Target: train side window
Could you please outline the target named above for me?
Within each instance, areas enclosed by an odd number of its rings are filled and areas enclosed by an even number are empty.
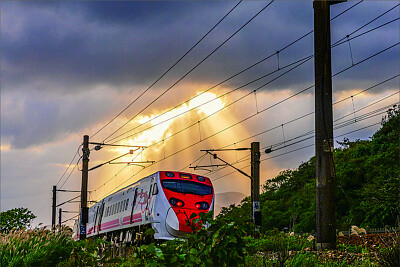
[[[127,210],[129,201],[129,197],[126,201],[125,206],[125,210]]]
[[[158,193],[158,188],[156,182],[153,187],[153,192],[152,193],[153,195],[157,195]]]

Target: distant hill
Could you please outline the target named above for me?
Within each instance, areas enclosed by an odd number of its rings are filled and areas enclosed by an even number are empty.
[[[227,207],[232,204],[236,204],[236,205],[240,203],[242,199],[243,199],[247,196],[245,194],[238,192],[225,192],[223,193],[217,193],[215,196],[215,201],[214,214],[217,215],[218,215],[222,208],[223,207]]]

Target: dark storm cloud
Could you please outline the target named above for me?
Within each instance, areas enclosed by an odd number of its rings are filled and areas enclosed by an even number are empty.
[[[6,30],[2,35],[2,80],[4,89],[32,88],[42,90],[78,90],[98,84],[106,84],[116,86],[128,86],[132,84],[145,86],[151,83],[196,41],[236,3],[232,2],[75,2],[53,3],[2,3],[2,14],[12,10],[11,16],[23,16],[21,33],[16,37],[10,38],[11,33]],[[312,4],[306,1],[275,2],[257,18],[204,63],[186,79],[196,82],[218,82],[279,49],[313,28],[313,15]],[[169,84],[182,75],[229,36],[266,3],[262,2],[244,2],[186,59],[167,77]],[[333,40],[342,36],[393,6],[392,2],[379,4],[367,2],[332,22]],[[312,35],[280,54],[281,66],[313,53],[313,41]],[[312,66],[302,68],[301,74],[288,75],[274,84],[276,89],[307,83],[313,71]],[[369,55],[378,48],[384,48],[381,43],[392,44],[399,36],[394,35],[377,43],[369,41],[367,45],[358,45],[356,40],[352,42],[355,58]],[[277,59],[273,58],[239,78],[237,82],[250,80],[263,74],[270,68],[277,66]],[[349,57],[347,49],[336,48],[333,70],[348,67]],[[387,53],[391,56],[378,58],[375,64],[388,66],[391,70],[396,69],[396,48]],[[366,68],[362,73],[368,77],[376,77],[378,73],[372,68]],[[354,3],[350,2],[331,9],[333,15]],[[380,20],[386,22],[385,18],[392,18],[397,14],[393,11]],[[394,29],[395,23],[381,30]],[[386,69],[380,68],[378,71],[381,77]],[[371,6],[378,6],[373,12]]]
[[[68,98],[72,103],[60,105],[61,97],[42,99],[49,92],[63,95],[90,90],[99,85],[105,85],[112,90],[138,90],[148,86],[215,24],[237,2],[170,2],[1,2],[1,8],[1,79],[3,92],[21,92],[25,100],[22,111],[15,112],[22,118],[17,121],[14,115],[2,115],[2,135],[13,138],[13,145],[23,147],[47,142],[81,129],[88,120],[67,120],[84,111],[90,114],[92,123],[97,123],[108,113],[117,114],[104,99],[100,100],[108,109],[95,104],[90,105]],[[276,1],[186,78],[184,82],[215,84],[263,58],[274,53],[314,28],[312,2],[306,1]],[[186,58],[153,89],[165,89],[225,40],[267,3],[256,1],[243,3],[220,25]],[[335,77],[333,83],[335,91],[357,88],[366,88],[397,74],[399,70],[399,46],[390,50]],[[336,41],[392,7],[396,2],[365,2],[332,22],[332,42]],[[354,64],[399,41],[399,21],[351,41]],[[312,60],[261,89],[271,90],[288,89],[299,90],[314,84]],[[280,53],[279,66],[284,66],[313,53],[313,35],[312,34]],[[224,86],[237,87],[277,69],[279,59],[275,56],[258,66],[228,82]],[[332,49],[333,74],[352,65],[348,43]],[[398,17],[398,7],[364,29],[366,30]],[[332,6],[332,17],[355,3],[354,1]],[[277,73],[242,89],[252,90],[276,77]],[[397,84],[389,83],[376,89],[392,88]],[[33,93],[27,95],[26,91],[41,92],[40,96]],[[64,112],[60,112],[60,106],[64,106]]]

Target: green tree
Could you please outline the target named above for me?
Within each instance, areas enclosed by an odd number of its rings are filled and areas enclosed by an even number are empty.
[[[393,226],[398,224],[400,220],[398,211],[400,204],[400,187],[400,170],[399,166],[400,158],[400,111],[399,106],[393,106],[382,120],[382,126],[369,140],[359,140],[351,141],[347,138],[337,144],[341,146],[335,149],[334,155],[336,183],[335,194],[335,201],[337,228],[342,230],[347,229],[352,225],[375,227],[382,227],[386,225]],[[267,181],[263,186],[263,193],[260,197],[262,213],[262,232],[276,228],[280,230],[286,228],[299,232],[310,232],[315,230],[315,200],[316,174],[315,170],[316,166],[315,157],[303,163],[296,169],[283,171],[274,178]],[[232,206],[223,209],[219,216],[229,218],[236,223],[240,223],[251,214],[251,204],[245,199],[240,206]]]
[[[21,207],[23,208],[16,208],[3,212],[0,213],[0,232],[3,233],[7,233],[13,229],[19,230],[23,228],[29,227],[33,219],[37,218],[36,217],[31,211],[26,208]]]

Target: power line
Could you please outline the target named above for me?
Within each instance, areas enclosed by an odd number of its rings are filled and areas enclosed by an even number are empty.
[[[168,118],[163,121],[160,122],[152,125],[147,128],[134,133],[128,136],[123,137],[123,138],[113,142],[113,143],[117,143],[121,141],[134,136],[142,132],[146,131],[150,129],[180,116],[200,107],[210,103],[214,101],[230,94],[238,90],[258,81],[262,79],[280,71],[296,64],[299,64],[294,67],[295,68],[301,65],[309,60],[313,58],[313,56],[308,56],[306,57],[291,63],[276,70],[272,71],[253,80],[233,89],[213,99],[207,101],[199,105],[188,110],[182,112],[174,116]],[[258,90],[265,86],[274,80],[273,80],[249,93],[248,95],[253,93],[253,92]],[[279,76],[278,77],[278,78],[294,69],[293,68]],[[122,134],[123,135],[129,132],[134,129],[132,129]],[[163,113],[159,116],[166,114],[167,113]],[[116,139],[114,138],[109,141]],[[246,97],[247,95],[243,96]],[[203,119],[199,120],[202,121]],[[122,135],[117,136],[118,137]]]
[[[75,218],[79,216],[81,214],[78,214],[66,220],[62,221],[62,224]]]
[[[288,154],[304,149],[315,145],[314,143],[309,145],[308,145],[286,152],[264,159],[260,160],[262,162],[268,160]],[[371,127],[381,124],[381,122],[379,122],[361,128],[359,129],[348,132],[347,133],[336,136],[334,137],[336,138],[356,132]],[[213,179],[211,180],[214,181],[215,181],[230,175],[236,173],[235,171]],[[241,168],[244,169],[250,167],[250,165],[248,165],[246,166]]]
[[[221,82],[205,91],[203,93],[208,91],[229,80],[252,68],[270,58],[276,54],[283,51],[301,40],[312,33],[313,31],[312,29],[311,31],[298,38],[285,46],[278,51],[272,54],[261,60],[250,66],[230,77]],[[339,14],[331,19],[332,20],[333,20],[350,10],[359,4],[364,1],[360,1]],[[92,135],[93,136],[99,132],[99,131]],[[121,169],[116,175],[122,171]],[[123,170],[126,166],[122,168]],[[191,100],[186,100],[188,101],[192,100],[190,99]],[[151,118],[154,119],[156,118]]]
[[[310,112],[291,120],[271,128],[251,136],[231,144],[223,146],[220,149],[226,148],[238,143],[240,143],[247,140],[266,133],[273,130],[277,129],[284,125],[286,125],[306,117],[310,115],[314,114],[314,112]],[[399,93],[400,92],[396,92],[389,95],[367,105],[359,109],[353,112],[358,112],[364,109],[383,101]],[[360,94],[367,91],[392,79],[392,78],[386,80],[368,88],[361,91],[355,94],[356,95]],[[398,103],[393,103],[395,104],[388,105],[373,111],[369,113],[369,115],[380,111],[385,110],[390,107]],[[310,134],[314,133],[314,130],[313,130],[294,138],[286,141],[288,142]],[[350,113],[346,115],[334,120],[335,123],[340,120],[354,114]],[[286,142],[280,143],[273,145],[268,146],[262,149],[270,148],[275,147],[283,144]],[[181,171],[185,169],[192,164],[200,159],[200,157],[182,169]],[[348,97],[343,99],[332,104],[334,105],[343,101],[351,97]],[[248,155],[236,161],[236,163],[241,162],[242,159],[250,157]],[[345,126],[335,125],[335,130]],[[357,122],[363,120],[363,118],[359,116]],[[222,169],[217,169],[219,170],[209,172],[212,173],[218,171]],[[383,114],[380,113],[376,115]],[[306,139],[313,138],[311,137]]]
[[[362,3],[364,1],[362,0],[360,1],[346,9],[329,20],[331,20],[331,21],[335,19],[348,11],[358,5]]]
[[[304,89],[299,92],[284,99],[270,106],[265,109],[242,120],[217,132],[217,133],[211,135],[182,149],[177,151],[161,160],[157,161],[152,165],[154,165],[181,152],[210,138],[219,134],[224,131],[233,127],[269,109],[298,95],[308,90],[314,86],[314,85]],[[333,75],[333,77],[365,61],[386,51],[395,45],[392,46],[374,54],[374,55],[368,57],[368,58],[364,59],[357,63]],[[144,167],[143,169],[134,174],[112,190],[109,193],[113,191],[117,188],[122,185],[145,169]],[[195,123],[171,135],[166,139],[168,139],[175,135],[180,133],[193,126],[198,124]],[[273,81],[299,66],[304,63],[301,63],[283,74],[272,80]],[[239,100],[237,100],[222,108],[226,108]],[[160,141],[148,146],[148,148],[153,146],[161,142]],[[263,87],[267,84],[271,82],[271,81],[261,86],[256,89],[257,90]],[[216,113],[214,113],[202,119],[203,120],[211,116]],[[250,94],[248,94],[241,98],[242,99]]]
[[[171,70],[187,55],[203,40],[228,16],[242,1],[243,0],[241,0],[224,16],[201,38],[173,64],[158,78],[144,91],[134,100],[126,107],[119,113],[115,116],[108,122],[91,136],[89,137],[91,138],[98,134],[101,131],[130,107],[160,80]]]
[[[337,43],[331,46],[333,47],[333,48],[340,45],[345,43],[349,41],[357,38],[371,32],[380,28],[396,21],[400,19],[400,18],[397,18],[390,21],[380,25],[367,31],[350,38],[347,38],[347,39]]]
[[[308,90],[314,86],[311,86],[279,102],[263,110],[256,114],[251,115],[251,116],[228,127],[191,145],[174,153],[170,155],[169,155],[163,159],[155,162],[153,165],[158,163],[179,153],[191,147],[220,133],[241,123],[244,121],[249,119],[285,101],[291,99],[291,98]],[[257,90],[263,87],[281,77],[286,74],[305,63],[306,62],[312,58],[309,58],[309,59],[293,67],[289,70],[268,82],[261,86],[256,89]],[[163,140],[148,146],[148,148],[149,148],[162,142],[166,139],[168,139],[188,129],[193,126],[198,124],[198,122],[196,122],[189,126],[188,126],[181,130],[173,134],[172,134]],[[233,104],[239,101],[252,94],[254,92],[250,92],[250,93],[244,96],[225,106],[222,108],[224,109]],[[211,114],[200,120],[201,121],[202,121],[208,118],[217,113],[218,112],[215,112]],[[142,170],[128,178],[128,180],[132,178],[134,176],[145,169],[144,167]],[[126,180],[121,184],[124,184],[127,180]]]
[[[398,42],[386,48],[366,58],[356,63],[351,65],[351,66],[344,69],[338,72],[331,76],[333,77],[349,69],[370,59],[396,46],[399,45],[400,42]]]
[[[400,4],[398,4],[396,5],[385,12],[376,17],[360,27],[355,30],[351,33],[337,41],[333,44],[334,47],[337,43],[341,42],[346,39],[346,38],[348,36],[350,36],[356,32],[360,30],[373,22],[386,14],[400,5]]]
[[[209,91],[222,84],[235,77],[252,68],[270,58],[275,55],[277,55],[284,50],[301,40],[313,32],[313,30],[312,30],[287,45],[276,52],[260,60],[252,65],[237,73],[222,81],[202,92],[196,96],[191,98],[164,112],[154,117],[147,121],[145,122],[147,123],[158,118],[159,117],[178,107],[183,104],[188,102],[193,99]],[[138,128],[139,127],[143,126],[143,124],[138,126],[137,126],[113,138],[109,139],[109,141],[112,141]],[[342,12],[330,20],[333,20],[356,6],[362,2],[363,1],[360,1]],[[126,137],[114,142],[115,143],[116,143],[129,137]],[[157,123],[157,124],[146,129],[149,129],[161,123]],[[207,103],[204,103],[194,108],[197,108]],[[278,71],[283,68],[278,68],[277,72]],[[187,111],[182,114],[189,112]],[[253,82],[254,82],[258,80],[254,80]],[[130,120],[134,119],[137,115],[135,117]],[[141,132],[145,130],[140,131]],[[136,134],[140,132],[135,133]]]
[[[82,145],[80,145],[77,150],[71,161],[61,177],[58,181],[56,185],[57,187],[58,185],[63,178],[70,167],[72,163],[75,159],[79,152],[79,148],[80,149]]]
[[[79,195],[75,197],[66,201],[61,203],[55,206],[57,207],[61,206],[74,200],[80,197],[80,195]]]
[[[400,76],[400,74],[395,75],[381,82],[370,87],[358,92],[357,93],[352,95],[348,97],[337,101],[332,104],[334,105],[344,101],[352,98],[353,97],[370,90],[389,81],[395,78]]]
[[[211,90],[216,87],[235,77],[252,68],[268,59],[277,54],[283,51],[304,38],[309,35],[314,31],[312,29],[311,31],[307,33],[290,43],[274,53],[257,62],[241,71],[220,82],[215,85],[204,91],[198,95],[189,99],[178,105],[173,108],[172,108],[167,111],[152,118],[145,123],[147,123],[172,110],[200,95]],[[364,1],[360,1],[343,11],[339,14],[332,18],[331,21],[335,19],[353,8],[359,4]],[[116,139],[127,133],[128,133],[143,125],[139,125],[139,126],[133,128],[113,138],[109,139],[111,141]],[[104,140],[106,140],[107,139],[116,132],[118,131],[137,116],[139,114],[137,114],[126,123],[113,133]]]
[[[255,89],[251,92],[243,96],[227,105],[223,107],[217,111],[199,120],[199,122],[200,122],[208,118],[234,104],[238,102],[253,93],[253,92],[258,90],[264,87],[279,78],[296,68],[303,64],[312,58],[311,56],[304,58],[305,60],[282,74],[262,85]],[[349,69],[350,69],[376,56],[390,49],[399,44],[399,42],[395,44],[372,55],[336,73],[331,76],[334,77]],[[185,128],[167,137],[166,139],[168,139],[177,134],[195,125],[197,125],[198,121]],[[314,87],[314,85],[311,86],[297,93],[300,94]],[[268,108],[271,108],[287,100],[288,99],[285,99],[280,102],[276,103],[270,107]],[[124,138],[117,141],[115,142],[119,142],[123,140],[132,136],[134,135],[129,135],[131,136],[124,137]],[[242,88],[246,85],[243,85],[233,90],[237,90],[238,88]],[[156,142],[156,143],[149,146],[150,147],[156,144],[160,143],[161,142]],[[298,94],[295,94],[290,97],[290,98],[295,96]],[[259,112],[262,112],[266,110],[263,110]],[[225,94],[223,95],[225,95],[229,93],[229,92]]]
[[[115,174],[110,178],[103,184],[98,187],[94,190],[92,191],[95,192],[104,186],[109,182],[115,177],[121,173],[125,168],[129,166],[129,164],[126,165],[122,168]],[[142,152],[143,154],[144,149],[142,149],[137,155],[133,157],[131,161],[134,161]]]
[[[165,120],[148,127],[148,128],[141,130],[123,138],[113,142],[113,143],[117,143],[125,139],[133,136],[152,128],[165,122],[180,116],[195,109],[214,101],[227,95],[233,92],[246,86],[270,75],[280,70],[288,67],[298,62],[309,59],[314,56],[312,55],[301,59],[285,66],[271,72],[247,83],[215,98],[183,112],[169,118]],[[363,62],[368,60],[373,57],[390,49],[399,44],[397,43],[392,46],[385,49],[363,60],[356,63],[349,67],[350,68]],[[140,127],[144,125],[139,125],[109,140],[112,141],[119,137]],[[178,107],[180,105],[168,110],[168,111],[158,115],[147,121],[146,123],[155,119],[165,114],[173,109]],[[348,69],[345,69],[337,73],[332,76],[333,77]],[[200,94],[200,95],[208,91],[216,86],[213,86]],[[352,38],[354,39],[362,35]],[[184,103],[191,100],[186,101],[182,103]],[[255,91],[259,89],[258,87]],[[190,98],[192,99],[196,97]]]
[[[62,188],[71,176],[74,171],[78,166],[79,162],[82,158],[82,155],[78,160],[76,164],[75,164],[73,169],[71,171],[68,176],[60,187],[61,190]]]
[[[103,142],[105,141],[114,134],[126,125],[140,114],[160,98],[176,85],[206,60],[218,50],[233,37],[239,32],[261,13],[263,11],[271,5],[275,0],[272,0],[264,7],[249,20],[231,35],[223,42],[216,48],[198,63],[187,72],[179,79],[162,93],[147,105],[133,117],[130,119],[115,131],[106,137]]]

